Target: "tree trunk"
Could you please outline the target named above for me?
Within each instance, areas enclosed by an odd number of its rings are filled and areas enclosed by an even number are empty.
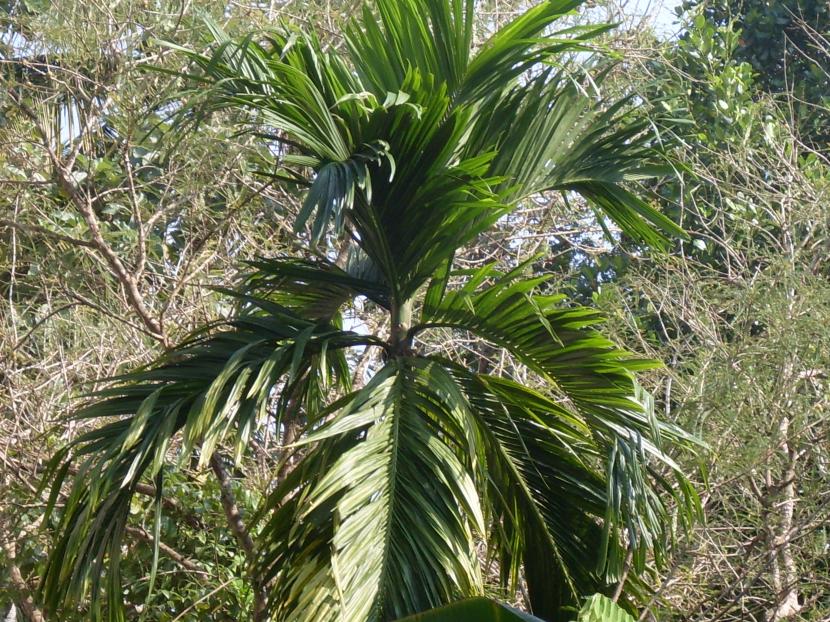
[[[770,616],[773,622],[795,616],[801,609],[798,597],[798,574],[791,547],[790,538],[792,533],[794,512],[796,500],[796,465],[798,458],[798,453],[792,446],[788,439],[790,420],[784,416],[779,426],[779,432],[782,439],[781,449],[787,458],[781,481],[781,497],[777,504],[778,521],[776,537],[773,543],[776,558],[775,565],[779,575],[779,585],[776,585],[777,593],[777,606]]]

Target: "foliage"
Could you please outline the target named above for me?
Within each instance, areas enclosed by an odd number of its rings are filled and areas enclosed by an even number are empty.
[[[610,599],[600,594],[595,594],[587,599],[580,612],[577,622],[634,622],[634,618],[627,613],[617,605]]]
[[[830,80],[830,57],[822,40],[830,28],[830,8],[820,0],[781,0],[774,2],[755,0],[718,0],[704,3],[684,2],[684,9],[699,3],[702,9],[700,16],[715,27],[726,27],[740,34],[735,50],[737,60],[748,63],[757,77],[758,86],[768,92],[792,97],[799,121],[798,128],[814,148],[823,149],[830,137],[830,124],[826,111],[828,106],[827,91]]]
[[[482,597],[478,597],[461,601],[419,614],[408,617],[400,622],[438,622],[454,620],[460,622],[471,621],[494,622],[530,622],[539,621],[539,619],[507,606]]]
[[[519,622],[523,621],[532,622],[539,619],[514,609],[485,598],[479,597],[458,602],[433,610],[406,618],[403,622],[466,622]],[[587,598],[578,615],[577,622],[633,622],[633,618],[609,598],[600,594],[596,594]]]
[[[629,339],[672,363],[672,374],[656,397],[665,415],[698,432],[712,447],[707,469],[710,485],[703,502],[707,519],[689,543],[674,552],[675,571],[664,580],[650,611],[660,620],[748,620],[821,619],[827,615],[824,560],[826,503],[815,491],[826,489],[826,450],[819,440],[827,433],[826,400],[827,296],[826,277],[827,213],[823,208],[830,178],[825,158],[800,139],[802,117],[780,106],[781,99],[764,94],[759,79],[741,59],[736,31],[729,25],[715,25],[693,11],[684,37],[648,65],[644,74],[657,81],[644,85],[670,114],[664,132],[678,137],[676,155],[682,170],[690,172],[658,187],[668,213],[676,213],[693,240],[679,245],[671,260],[629,262],[617,275],[616,283],[605,283],[594,299],[606,312],[619,318]]]
[[[234,110],[275,155],[266,173],[309,188],[294,229],[306,235],[305,258],[280,256],[254,261],[240,286],[221,292],[237,301],[229,317],[199,329],[151,364],[115,378],[74,415],[77,420],[101,422],[58,452],[47,470],[52,492],[46,520],[56,516],[56,537],[43,578],[43,596],[50,612],[91,597],[91,617],[122,620],[120,566],[132,499],[143,479],[156,485],[155,543],[160,532],[161,496],[170,459],[213,466],[218,448],[230,443],[240,463],[269,430],[301,419],[307,433],[295,441],[296,463],[264,499],[250,572],[255,593],[268,593],[268,614],[279,620],[392,619],[484,591],[476,545],[481,540],[500,567],[503,585],[514,590],[523,576],[534,613],[558,620],[578,597],[618,583],[637,594],[650,559],[659,563],[672,534],[670,498],[684,524],[696,515],[697,495],[664,447],[692,448],[695,442],[678,428],[656,420],[633,375],[654,363],[636,359],[599,334],[600,315],[542,292],[546,277],[526,276],[528,261],[503,271],[490,264],[474,270],[454,269],[453,256],[531,197],[547,190],[581,196],[633,238],[658,245],[681,230],[627,185],[663,173],[647,125],[619,101],[591,93],[603,76],[595,67],[569,64],[567,54],[581,51],[603,28],[548,29],[579,3],[553,0],[537,5],[498,31],[473,53],[473,2],[458,0],[380,0],[347,29],[345,54],[329,51],[314,37],[293,28],[234,40],[212,25],[213,46],[207,54],[169,44],[192,63],[184,75],[199,88],[186,94],[178,122],[197,126],[225,110]],[[436,328],[472,333],[506,352],[538,379],[540,390],[424,353],[415,339]],[[344,330],[341,311],[359,299],[370,300],[389,317],[389,336]],[[352,388],[347,349],[381,349],[384,359],[365,386]],[[334,262],[324,245],[339,244]],[[579,79],[580,72],[595,72],[594,82]]]
[[[28,620],[90,620],[90,593],[57,612],[45,611],[35,588],[47,572],[47,555],[83,458],[72,462],[48,523],[42,522],[50,491],[36,488],[49,455],[121,417],[65,419],[79,394],[130,387],[98,380],[144,365],[148,386],[169,372],[181,391],[193,366],[244,348],[231,341],[265,322],[296,330],[297,366],[287,352],[261,363],[267,340],[240,353],[219,394],[268,365],[288,371],[272,388],[262,418],[242,399],[239,409],[171,407],[192,436],[171,435],[160,479],[142,476],[125,510],[120,565],[124,614],[130,620],[231,620],[264,618],[261,577],[279,556],[296,556],[313,533],[337,528],[323,506],[285,492],[292,482],[307,481],[309,493],[367,499],[352,465],[366,460],[385,498],[370,498],[369,533],[391,514],[400,533],[420,533],[453,511],[463,518],[438,534],[466,545],[467,553],[441,557],[438,563],[470,573],[480,592],[528,610],[534,577],[545,577],[550,542],[530,540],[545,525],[586,594],[599,588],[648,620],[823,620],[830,616],[827,580],[827,261],[827,7],[814,2],[707,2],[683,7],[679,37],[658,41],[640,23],[611,31],[580,26],[605,11],[628,25],[627,14],[603,3],[577,15],[562,15],[532,44],[535,65],[520,76],[556,114],[537,114],[540,104],[521,89],[508,95],[491,86],[510,70],[487,72],[463,102],[424,77],[437,70],[457,87],[469,67],[451,54],[462,38],[481,51],[492,34],[535,2],[480,0],[460,39],[441,37],[442,46],[418,45],[419,29],[400,29],[389,47],[382,23],[368,35],[383,51],[353,59],[343,32],[361,39],[353,1],[295,0],[266,3],[117,2],[35,1],[1,3],[0,195],[0,612]],[[706,518],[689,536],[628,561],[626,521],[605,521],[612,434],[579,383],[631,362],[611,341],[669,363],[669,369],[637,371],[663,420],[691,429],[709,443],[702,505]],[[382,223],[394,241],[382,263],[405,267],[403,276],[379,270],[358,246],[352,217],[371,190],[373,206],[399,201]],[[439,193],[452,193],[452,214],[472,197],[481,205],[447,225],[443,210],[402,219],[413,195],[398,183],[488,153],[416,199],[440,207]],[[585,187],[534,193],[582,170],[624,189],[654,209],[629,221]],[[450,135],[443,144],[470,145],[430,168],[417,156],[398,157],[407,128],[428,128],[430,110]],[[427,520],[393,512],[401,491],[384,484],[415,479],[423,503],[451,494],[482,510],[450,504]],[[429,234],[443,225],[470,236],[447,260],[409,251],[444,246]],[[280,520],[305,510],[316,521],[287,538],[294,548],[266,547]],[[312,153],[277,126],[310,119],[335,126],[311,136],[322,150]],[[527,148],[520,130],[487,144],[507,122],[544,137],[557,168],[536,176],[549,152]],[[391,456],[409,455],[428,436],[435,450],[414,460],[436,483],[425,490],[420,472],[392,470]],[[552,336],[565,333],[573,347],[603,343],[610,360],[588,357],[575,367]],[[620,513],[676,517],[650,497],[620,494]],[[134,455],[163,454],[164,434],[152,416],[132,429],[152,433]],[[593,158],[597,126],[618,139],[617,161]],[[370,412],[385,414],[354,433],[320,428],[337,413],[344,427]],[[674,230],[658,214],[683,225],[690,237],[661,243],[653,226]],[[372,345],[329,349],[327,338],[350,331]],[[636,180],[644,162],[672,166],[676,175]],[[414,303],[398,307],[396,340],[390,335],[393,286]],[[274,79],[303,106],[275,108]],[[156,365],[148,364],[213,319],[210,327]],[[387,14],[412,24],[413,3],[395,3]],[[655,455],[647,463],[658,484],[673,471]],[[324,568],[334,554],[323,546],[306,568]],[[652,421],[650,406],[626,422],[638,430]],[[598,549],[608,525],[608,565],[600,571]],[[672,449],[671,456],[691,474],[697,460]],[[621,52],[612,66],[593,53],[604,46]],[[282,493],[295,503],[276,516],[270,509]],[[353,563],[352,585],[376,568]],[[117,491],[120,481],[92,485],[85,492]],[[283,391],[293,372],[302,400]],[[378,546],[360,550],[361,560],[377,560]],[[111,566],[106,559],[97,577],[106,586]],[[407,45],[418,63],[399,65]],[[445,593],[459,584],[445,581],[434,588]],[[631,395],[644,396],[624,373]],[[198,429],[221,420],[206,438]],[[395,428],[411,435],[388,442]],[[572,127],[587,141],[570,142]]]

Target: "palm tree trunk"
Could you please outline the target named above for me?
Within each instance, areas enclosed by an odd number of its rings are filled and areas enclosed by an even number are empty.
[[[408,300],[402,303],[393,302],[391,310],[391,324],[390,341],[394,354],[405,354],[410,351],[411,341],[408,337],[408,333],[411,322],[412,306],[412,301]]]

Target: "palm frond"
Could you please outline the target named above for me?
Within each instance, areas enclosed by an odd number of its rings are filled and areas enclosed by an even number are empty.
[[[409,74],[413,70],[423,76],[432,76],[437,83],[443,83],[452,94],[464,78],[472,45],[474,0],[378,0],[374,3],[377,14],[377,19],[367,3],[364,7],[361,21],[352,23],[346,33],[350,56],[364,85],[378,96],[401,90]]]
[[[566,53],[585,49],[585,42],[608,30],[609,25],[567,27],[557,32],[547,32],[555,22],[572,13],[582,4],[584,0],[546,0],[529,9],[495,32],[481,47],[470,61],[459,89],[458,99],[461,103],[482,102],[480,110],[486,114],[491,103],[498,102],[506,90],[516,86],[529,71],[537,69],[540,64]]]
[[[316,384],[348,386],[349,376],[342,350],[355,346],[378,345],[379,341],[298,316],[272,300],[243,296],[244,307],[237,317],[198,332],[154,364],[115,378],[108,387],[92,395],[92,401],[73,415],[76,419],[109,421],[78,438],[56,456],[46,476],[52,488],[49,515],[65,482],[71,486],[58,523],[59,536],[43,576],[42,593],[50,610],[82,597],[89,580],[94,607],[98,605],[104,576],[108,576],[107,594],[117,602],[120,594],[118,571],[121,543],[133,493],[141,479],[161,477],[174,436],[181,435],[183,443],[178,456],[186,461],[196,450],[203,464],[226,438],[234,440],[238,459],[264,416],[273,415],[278,423],[290,396],[310,391]],[[122,608],[109,606],[110,620],[118,619]],[[68,483],[69,465],[77,464],[77,475]],[[273,405],[275,388],[283,389]],[[102,570],[108,558],[108,574]],[[306,407],[321,407],[306,401]]]
[[[653,139],[648,122],[627,107],[627,100],[608,101],[592,93],[602,81],[600,75],[590,84],[578,84],[569,67],[545,70],[531,80],[515,86],[500,99],[482,110],[467,148],[473,152],[492,148],[497,154],[489,173],[504,179],[502,186],[503,200],[510,203],[547,191],[579,194],[617,224],[623,232],[635,239],[656,246],[664,245],[668,236],[685,236],[684,232],[673,222],[625,187],[626,183],[662,176],[672,172],[653,145]]]
[[[564,401],[558,404],[509,381],[492,378],[463,376],[470,403],[478,404],[477,413],[508,413],[507,423],[488,422],[484,429],[514,436],[495,439],[511,448],[503,456],[495,455],[487,463],[501,474],[500,489],[542,491],[535,504],[569,497],[553,487],[568,469],[556,462],[548,470],[537,461],[558,458],[551,440],[535,448],[555,430],[551,416],[578,436],[564,442],[583,469],[572,481],[587,488],[568,491],[571,497],[581,499],[583,514],[556,508],[547,520],[574,519],[574,524],[555,529],[556,537],[541,538],[550,543],[543,559],[522,558],[529,585],[536,583],[537,605],[550,615],[563,603],[547,577],[560,577],[559,586],[571,586],[570,600],[598,588],[602,579],[621,575],[625,554],[623,541],[631,548],[636,569],[644,570],[648,551],[656,552],[658,561],[667,536],[668,509],[659,489],[678,502],[680,523],[687,523],[698,516],[699,502],[681,469],[663,449],[663,444],[695,450],[696,442],[676,427],[657,421],[632,372],[653,366],[655,362],[636,359],[599,334],[594,327],[603,319],[596,310],[563,306],[563,297],[536,293],[547,277],[522,278],[522,267],[504,275],[489,265],[472,273],[461,287],[445,291],[444,279],[434,281],[425,298],[420,324],[411,328],[411,336],[438,326],[467,331],[508,350],[522,363],[545,379]],[[530,500],[513,499],[512,507],[523,500],[535,530],[550,529]],[[509,460],[518,457],[527,465],[506,464],[497,468],[499,459]],[[513,528],[507,532],[519,543],[523,536]],[[597,567],[575,566],[591,558]],[[522,420],[532,413],[531,425],[521,426]],[[507,557],[515,573],[517,557]],[[512,480],[534,476],[534,482]]]
[[[325,259],[308,260],[285,256],[273,258],[260,258],[247,263],[253,269],[245,275],[244,280],[238,288],[226,291],[233,297],[241,294],[270,299],[289,309],[298,316],[310,319],[331,321],[346,302],[360,296],[364,296],[387,310],[390,304],[390,287],[375,275],[367,274],[365,267],[359,260],[348,261],[344,269]]]
[[[564,305],[564,295],[544,295],[539,289],[552,275],[524,278],[525,264],[508,273],[501,273],[491,264],[470,273],[460,287],[445,290],[442,296],[427,296],[421,312],[421,321],[409,330],[412,336],[430,328],[447,327],[471,332],[511,352],[523,364],[540,375],[565,394],[576,406],[591,413],[601,407],[616,408],[636,408],[632,399],[634,395],[633,372],[654,367],[658,363],[633,358],[593,328],[603,320],[601,314],[594,309]],[[435,289],[442,287],[444,282],[436,280],[431,287]],[[651,430],[644,420],[641,426],[644,431]]]
[[[484,439],[489,501],[492,507],[490,538],[492,549],[499,560],[503,583],[514,590],[518,585],[519,571],[523,569],[533,613],[556,620],[563,606],[574,604],[580,594],[590,593],[604,586],[604,574],[597,567],[602,531],[598,523],[606,508],[606,482],[598,460],[600,452],[591,436],[590,430],[580,418],[545,396],[512,382],[455,369],[455,373],[468,398]]]
[[[284,56],[279,48],[267,49],[250,35],[238,41],[227,38],[220,29],[214,27],[215,49],[210,53],[201,53],[169,43],[165,44],[186,57],[199,71],[185,75],[203,85],[214,85],[208,92],[203,88],[188,93],[191,100],[185,110],[198,117],[234,106],[256,111],[258,122],[279,131],[285,132],[305,150],[308,157],[326,161],[343,161],[349,158],[351,150],[347,137],[338,125],[329,107],[335,103],[328,100],[311,78],[301,55],[295,54]],[[270,42],[288,47],[291,42],[290,38],[274,38]]]
[[[475,485],[470,474],[473,448],[461,431],[465,428],[457,393],[442,393],[434,387],[446,386],[449,376],[428,359],[391,359],[364,389],[339,402],[329,421],[303,439],[302,444],[317,444],[289,481],[279,488],[268,504],[277,509],[263,529],[265,549],[260,557],[265,578],[275,578],[274,613],[277,620],[388,620],[427,609],[467,594],[481,593],[482,581],[474,547],[473,533],[483,533],[483,519]]]
[[[697,498],[686,498],[685,478],[678,470],[672,475],[678,482],[672,485],[660,467],[660,460],[672,461],[658,451],[649,452],[631,438],[643,439],[636,431],[621,431],[613,438],[595,434],[594,426],[586,417],[531,389],[506,379],[471,373],[456,367],[452,372],[468,399],[482,435],[488,486],[487,499],[493,513],[489,539],[499,561],[504,584],[515,590],[521,567],[534,613],[555,621],[583,596],[625,579],[624,569],[629,552],[636,571],[629,578],[628,589],[643,592],[637,573],[644,572],[647,553],[656,553],[658,563],[674,532],[668,498],[679,502],[677,521],[688,522],[697,509]]]
[[[202,53],[167,43],[192,62],[193,70],[185,76],[200,86],[186,95],[187,105],[176,113],[180,120],[199,121],[210,113],[231,108],[243,109],[252,115],[253,131],[267,134],[295,150],[280,155],[279,163],[282,167],[295,166],[310,168],[313,172],[309,190],[295,225],[300,231],[312,217],[311,238],[318,243],[332,220],[338,233],[343,230],[345,211],[351,208],[356,192],[362,192],[371,197],[370,167],[386,164],[394,168],[394,162],[383,139],[361,139],[373,113],[388,114],[389,110],[406,104],[406,97],[379,100],[361,88],[339,57],[324,52],[316,38],[288,29],[268,33],[263,43],[250,35],[238,41],[230,39],[219,27],[208,20],[214,47],[211,53]],[[298,180],[304,177],[292,170],[288,178]]]

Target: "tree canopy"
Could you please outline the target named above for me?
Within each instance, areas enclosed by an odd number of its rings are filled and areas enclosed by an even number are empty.
[[[827,500],[828,220],[825,204],[830,183],[821,119],[826,116],[827,38],[819,5],[696,2],[679,8],[676,36],[634,19],[631,6],[558,0],[290,0],[262,3],[28,1],[0,4],[0,67],[5,87],[0,106],[0,497],[0,615],[16,622],[453,619],[458,616],[604,622],[629,619],[713,622],[823,619],[830,614],[826,576]]]
[[[524,577],[533,612],[557,620],[581,597],[622,579],[631,563],[636,577],[672,536],[665,495],[676,498],[685,522],[696,513],[697,496],[662,444],[692,447],[691,437],[656,419],[632,374],[654,365],[617,348],[596,330],[600,316],[544,291],[546,278],[526,274],[527,261],[504,273],[492,265],[458,271],[452,257],[530,196],[552,191],[581,195],[632,237],[657,244],[682,231],[623,184],[663,172],[646,123],[618,102],[597,96],[578,71],[591,68],[566,58],[605,28],[547,30],[579,4],[550,0],[515,18],[473,51],[473,1],[377,1],[346,28],[346,55],[325,50],[315,36],[291,28],[234,40],[209,22],[214,44],[208,54],[175,46],[193,65],[184,75],[199,88],[186,94],[179,127],[197,126],[204,116],[229,108],[243,111],[242,124],[272,143],[273,163],[264,160],[262,173],[308,187],[294,230],[307,231],[306,256],[256,260],[238,288],[223,291],[238,302],[230,318],[200,329],[148,367],[119,376],[74,417],[110,421],[73,440],[52,462],[52,499],[62,490],[70,465],[78,464],[42,587],[50,611],[89,593],[96,612],[106,592],[108,618],[121,620],[119,558],[134,488],[146,477],[161,491],[171,444],[180,433],[179,458],[207,465],[224,442],[232,442],[239,462],[260,428],[300,417],[306,432],[293,446],[310,448],[257,510],[264,520],[250,557],[253,580],[274,620],[390,620],[483,592],[476,546],[484,538],[510,590]],[[424,332],[438,328],[469,332],[506,351],[540,380],[538,390],[505,376],[476,373],[455,361],[424,353],[418,342]],[[389,337],[344,330],[340,310],[362,296],[389,313]],[[364,387],[352,390],[345,349],[381,348],[384,361]],[[331,238],[339,259],[333,262],[323,246]]]

